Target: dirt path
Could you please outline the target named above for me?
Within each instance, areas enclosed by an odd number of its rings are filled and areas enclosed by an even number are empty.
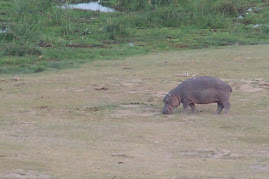
[[[0,77],[0,178],[267,178],[269,174],[269,104],[269,74],[268,45],[260,46],[237,46],[218,49],[189,50],[134,57],[123,60],[101,61],[90,63],[79,69],[73,69],[60,71],[18,76],[2,75]],[[225,80],[232,86],[233,92],[231,98],[232,110],[229,116],[213,114],[216,109],[216,104],[204,105],[198,105],[202,113],[182,115],[182,105],[177,109],[173,115],[165,116],[161,114],[163,96],[181,81],[195,75],[208,75],[217,77]]]

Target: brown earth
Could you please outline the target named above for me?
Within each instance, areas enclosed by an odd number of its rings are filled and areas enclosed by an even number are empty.
[[[269,93],[268,89],[269,79],[269,44],[258,46],[234,46],[215,49],[189,50],[174,52],[160,53],[117,60],[91,62],[78,69],[73,69],[18,76],[0,75],[0,147],[0,178],[268,178],[269,174],[268,166],[269,160]],[[161,114],[162,100],[165,94],[180,82],[193,75],[207,75],[220,78],[229,83],[233,89],[231,97],[231,112],[229,116],[223,114],[215,116],[216,104],[204,105],[198,105],[198,109],[204,111],[200,113],[183,115],[181,105],[172,115],[166,116]]]

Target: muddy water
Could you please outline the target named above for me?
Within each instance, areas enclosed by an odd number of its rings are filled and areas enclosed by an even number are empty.
[[[86,3],[72,4],[66,4],[62,6],[61,7],[61,8],[66,9],[71,9],[88,10],[94,11],[107,12],[115,12],[115,10],[114,9],[103,6],[97,2],[88,2],[90,3]]]

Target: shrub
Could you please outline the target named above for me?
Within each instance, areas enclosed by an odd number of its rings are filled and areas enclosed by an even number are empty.
[[[44,28],[46,28],[49,26],[61,26],[63,35],[67,35],[72,32],[73,28],[70,18],[70,14],[68,10],[64,10],[57,7],[53,7],[52,0],[16,0],[14,3],[14,7],[11,14],[14,18],[15,22],[14,24],[10,25],[8,35],[4,37],[6,41],[20,42],[24,42],[26,43],[33,42],[37,43],[44,32]]]
[[[139,11],[148,9],[152,8],[151,9],[157,8],[163,6],[167,6],[171,4],[177,4],[177,1],[175,0],[118,0],[117,3],[118,8],[125,10],[134,11]]]
[[[46,10],[52,7],[52,3],[51,5],[52,0],[45,0],[47,1],[39,0],[16,0],[14,4],[14,8],[12,13],[11,13],[14,18],[16,22],[11,26],[10,27],[10,33],[13,37],[15,41],[30,41],[37,40],[39,35],[39,31],[41,27],[42,23],[42,21],[45,17],[45,14]]]
[[[265,34],[269,34],[269,25],[265,26],[264,27],[263,25],[262,30]]]
[[[153,0],[145,1],[146,3],[141,6],[142,9],[136,8],[140,1],[119,0],[119,6],[124,9],[133,10],[140,10],[135,15],[131,15],[133,19],[130,23],[135,26],[158,27],[179,27],[189,25],[193,25],[202,28],[225,28],[230,26],[232,22],[231,16],[235,16],[237,14],[237,10],[240,5],[240,1],[230,0],[195,0],[191,1],[187,0]]]
[[[42,53],[40,49],[36,47],[28,45],[22,44],[9,44],[4,47],[3,48],[3,55],[6,56],[17,56],[34,55],[41,55]]]
[[[121,9],[132,11],[144,10],[147,6],[147,1],[143,0],[118,0],[117,6]]]
[[[238,7],[240,6],[240,1],[236,0],[220,0],[222,1],[217,1],[216,5],[215,6],[215,11],[219,12],[220,13],[229,15],[233,16],[237,15],[238,11]]]
[[[9,33],[13,36],[13,40],[16,41],[30,41],[38,39],[39,35],[38,31],[35,29],[39,28],[39,23],[33,24],[24,23],[22,24],[16,24],[10,27],[10,31]]]
[[[15,1],[15,6],[14,10],[13,15],[16,19],[18,22],[22,23],[26,22],[31,23],[37,22],[39,18],[43,16],[46,11],[52,7],[52,0],[19,0]]]
[[[109,38],[113,40],[121,40],[123,36],[124,37],[128,35],[128,33],[126,29],[127,26],[129,26],[125,24],[126,22],[125,23],[122,19],[118,18],[120,19],[113,19],[113,20],[111,19],[107,20],[105,28],[109,35]]]

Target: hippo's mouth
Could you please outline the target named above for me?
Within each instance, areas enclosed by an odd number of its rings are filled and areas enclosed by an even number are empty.
[[[165,106],[162,111],[163,114],[171,114],[172,112],[172,108],[169,106]]]
[[[169,106],[166,107],[170,110],[168,111],[172,111],[172,108]]]

